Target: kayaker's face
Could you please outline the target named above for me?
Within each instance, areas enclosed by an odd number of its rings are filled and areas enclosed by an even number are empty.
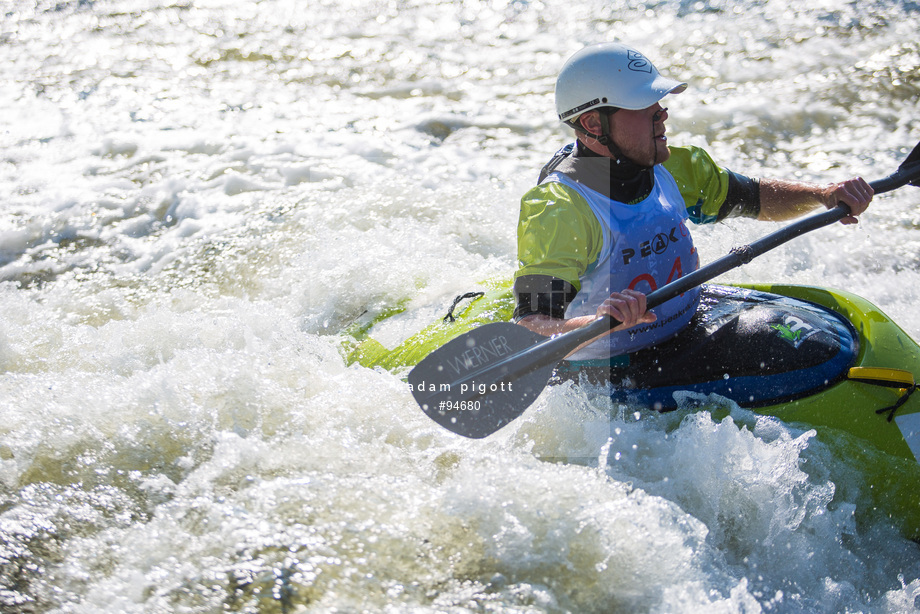
[[[621,109],[610,115],[610,129],[614,142],[626,157],[642,166],[649,167],[664,162],[670,155],[667,144],[665,122],[668,117],[667,109],[661,107],[659,102],[645,109],[639,110]]]

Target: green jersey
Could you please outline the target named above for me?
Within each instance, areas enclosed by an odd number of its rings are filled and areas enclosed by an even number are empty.
[[[603,233],[601,225],[585,199],[575,190],[559,182],[550,181],[541,183],[527,192],[522,199],[518,228],[518,253],[519,267],[515,278],[533,275],[548,276],[564,280],[578,290],[581,286],[581,279],[596,264],[603,245]],[[753,191],[748,187],[752,180],[719,167],[703,149],[696,147],[670,147],[671,155],[663,165],[676,181],[690,220],[696,223],[710,223],[738,215],[756,217],[760,206],[749,194]],[[736,189],[739,184],[749,189]]]

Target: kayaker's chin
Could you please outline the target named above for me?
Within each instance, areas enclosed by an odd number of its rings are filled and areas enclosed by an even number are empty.
[[[667,138],[664,134],[655,138],[654,142],[656,154],[655,164],[661,164],[670,158],[670,151],[667,142]]]

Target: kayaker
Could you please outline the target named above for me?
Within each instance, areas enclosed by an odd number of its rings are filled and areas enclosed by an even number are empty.
[[[842,223],[854,223],[872,199],[873,190],[862,177],[828,185],[771,179],[752,178],[722,168],[700,147],[669,147],[665,135],[668,110],[659,103],[665,96],[685,91],[687,84],[663,76],[643,54],[623,44],[607,43],[585,47],[566,62],[557,77],[555,95],[558,118],[576,131],[576,141],[557,152],[542,170],[538,184],[523,196],[518,228],[518,266],[514,287],[517,300],[514,321],[547,337],[585,324],[606,313],[624,322],[610,333],[578,349],[569,359],[597,364],[656,344],[677,334],[690,322],[700,302],[699,287],[646,312],[644,295],[699,267],[699,258],[686,222],[711,223],[738,216],[773,221],[792,219],[822,206],[830,208],[843,201],[852,212]]]

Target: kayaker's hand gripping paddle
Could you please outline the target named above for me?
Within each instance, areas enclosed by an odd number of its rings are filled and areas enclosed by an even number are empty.
[[[546,386],[558,362],[582,344],[608,331],[619,323],[606,315],[577,330],[548,338],[533,332],[520,325],[504,322],[483,325],[452,340],[430,354],[411,370],[407,377],[414,397],[428,417],[452,432],[471,438],[483,438],[495,432],[522,414]],[[652,308],[751,260],[800,235],[831,224],[850,214],[845,205],[797,221],[748,245],[733,249],[729,254],[649,294],[646,308]],[[897,170],[889,176],[869,183],[877,195],[909,184],[920,187],[920,142]]]

